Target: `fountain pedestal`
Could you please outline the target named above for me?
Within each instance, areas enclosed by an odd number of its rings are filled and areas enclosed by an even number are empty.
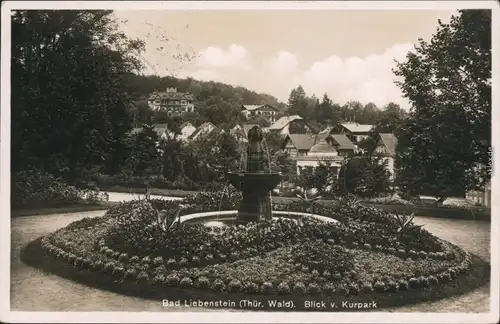
[[[227,174],[229,182],[236,188],[242,191],[242,200],[239,208],[236,222],[242,224],[259,221],[263,219],[272,219],[272,212],[270,196],[270,191],[276,187],[281,182],[281,175],[278,173],[241,173],[231,172]]]

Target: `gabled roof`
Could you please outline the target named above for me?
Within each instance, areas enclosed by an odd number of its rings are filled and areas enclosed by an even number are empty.
[[[286,136],[293,144],[297,150],[309,150],[316,144],[322,141],[326,141],[328,138],[332,138],[338,145],[337,150],[354,150],[356,149],[353,143],[348,139],[346,135],[342,134],[335,134],[331,135],[327,134],[290,134]]]
[[[259,105],[242,105],[242,107],[246,110],[251,111],[258,110],[260,108],[265,107],[269,107],[277,111],[279,111],[279,109],[273,106],[266,104],[263,104]]]
[[[297,150],[309,150],[313,147],[312,146],[319,142],[322,138],[326,138],[326,134],[325,136],[316,135],[312,134],[288,134],[286,138],[290,140]]]
[[[180,126],[180,130],[181,130],[187,126],[190,125],[194,127],[191,122],[183,122]]]
[[[212,129],[214,129],[216,128],[214,124],[210,122],[206,122],[202,124],[187,138],[192,139],[193,139],[197,137],[199,133],[206,131],[207,131],[210,125],[212,126]]]
[[[339,145],[337,149],[342,150],[356,150],[356,148],[355,146],[349,139],[345,134],[330,134],[329,137],[333,138],[334,141]]]
[[[387,150],[392,157],[396,156],[396,154],[397,138],[391,133],[379,133],[378,136],[380,140],[380,141],[387,149]]]
[[[367,133],[371,131],[373,127],[373,125],[364,124],[354,123],[341,123],[341,126],[353,133]]]
[[[303,120],[303,118],[298,115],[293,115],[291,116],[284,116],[280,118],[273,124],[267,129],[272,130],[280,130],[282,129],[290,123],[297,120]]]

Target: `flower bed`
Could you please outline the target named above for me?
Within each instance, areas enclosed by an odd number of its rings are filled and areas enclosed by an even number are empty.
[[[118,283],[173,288],[204,296],[201,290],[212,294],[265,296],[280,295],[335,299],[356,296],[379,298],[384,295],[403,294],[412,302],[416,295],[435,295],[440,286],[457,286],[457,282],[471,275],[475,270],[471,254],[433,236],[424,229],[410,225],[402,229],[395,216],[355,204],[332,208],[324,207],[322,214],[341,220],[339,224],[306,219],[298,222],[282,219],[246,225],[214,229],[198,224],[176,224],[168,229],[162,228],[158,221],[159,209],[171,217],[177,214],[180,202],[155,200],[123,203],[111,208],[103,218],[84,219],[43,238],[40,244],[45,253],[78,269],[109,278]],[[187,210],[213,210],[217,204],[206,195],[188,197],[187,202],[193,203],[205,199],[205,207],[183,207]],[[300,205],[291,205],[288,210],[300,211]],[[233,209],[230,196],[224,207]]]

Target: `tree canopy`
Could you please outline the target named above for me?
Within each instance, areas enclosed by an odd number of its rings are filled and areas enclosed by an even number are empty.
[[[117,29],[110,10],[15,10],[12,15],[12,90],[11,94],[12,118],[12,171],[27,169],[35,167],[57,175],[62,175],[68,179],[73,179],[87,168],[104,167],[112,172],[124,160],[122,139],[131,128],[131,117],[129,113],[132,101],[125,89],[124,75],[140,71],[141,63],[135,54],[143,50],[144,44],[140,41],[131,39]]]
[[[408,119],[398,137],[397,176],[399,188],[411,195],[426,194],[442,197],[453,195],[462,195],[467,190],[483,185],[490,177],[491,123],[491,10],[461,10],[458,16],[453,16],[450,22],[446,24],[439,21],[438,29],[429,42],[420,39],[414,51],[408,53],[405,62],[398,62],[394,73],[401,78],[397,83],[413,106]]]

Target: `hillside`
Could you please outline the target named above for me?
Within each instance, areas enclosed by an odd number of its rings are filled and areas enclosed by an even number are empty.
[[[275,97],[268,94],[260,94],[243,87],[235,87],[224,83],[209,81],[210,82],[194,80],[190,78],[186,79],[180,79],[173,77],[143,76],[131,74],[127,76],[128,92],[137,101],[147,99],[150,93],[156,90],[160,91],[169,87],[175,87],[181,92],[189,92],[193,94],[196,100],[196,104],[197,108],[203,108],[215,105],[228,105],[237,106],[245,104],[267,104],[275,106],[282,110],[286,106]]]

